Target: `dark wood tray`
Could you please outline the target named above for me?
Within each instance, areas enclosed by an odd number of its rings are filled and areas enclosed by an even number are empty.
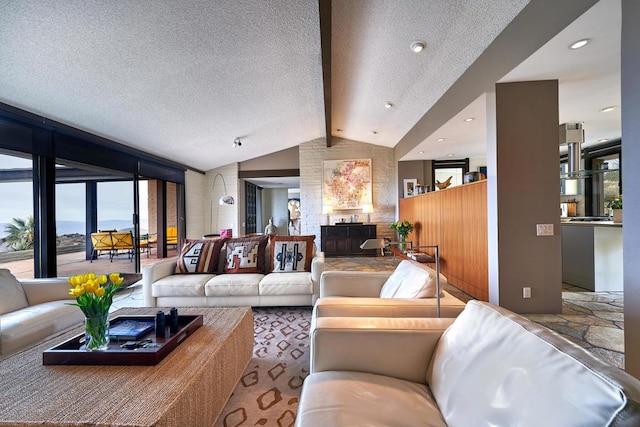
[[[126,341],[111,341],[107,350],[99,351],[87,351],[83,349],[84,333],[77,335],[70,339],[43,352],[43,365],[144,365],[149,366],[158,364],[162,360],[198,328],[203,324],[203,315],[178,315],[178,333],[169,334],[169,330],[167,326],[165,338],[157,338],[154,330],[140,339],[149,339],[160,347],[148,348],[125,349],[120,346]],[[155,321],[155,315],[124,315],[110,319],[110,326],[121,320],[148,320]]]

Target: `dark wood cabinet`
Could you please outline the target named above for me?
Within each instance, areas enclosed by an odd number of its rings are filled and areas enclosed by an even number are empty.
[[[377,256],[377,250],[364,250],[359,248],[361,244],[368,239],[376,238],[376,224],[352,224],[346,223],[344,224],[329,226],[321,226],[321,249],[327,257],[336,256]]]

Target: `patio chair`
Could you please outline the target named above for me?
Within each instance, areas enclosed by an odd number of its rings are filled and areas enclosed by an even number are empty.
[[[98,257],[103,252],[108,252],[111,262],[113,256],[112,252],[113,246],[113,242],[111,232],[96,232],[92,233],[91,232],[92,250],[90,262],[93,262],[94,257]]]
[[[112,232],[111,234],[113,243],[112,248],[113,256],[118,255],[119,251],[125,251],[131,261],[133,258],[135,247],[133,238],[133,234],[129,231],[126,232]]]
[[[170,226],[172,227],[167,227],[166,237],[166,241],[167,245],[174,245],[177,249],[178,239],[178,235],[177,226]]]
[[[149,259],[151,250],[157,242],[157,236],[154,232],[154,234],[145,234],[141,235],[139,240],[138,247],[141,252],[144,251],[147,253],[147,256]]]

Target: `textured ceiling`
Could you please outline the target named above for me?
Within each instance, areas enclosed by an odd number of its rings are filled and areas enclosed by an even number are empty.
[[[0,101],[203,170],[290,147],[325,135],[317,3],[313,1],[159,1],[59,1],[21,0],[0,3]],[[243,139],[242,149],[232,149],[234,137]]]
[[[0,101],[143,150],[203,170],[264,155],[325,136],[325,128],[318,0],[152,1],[21,0],[0,3]],[[331,119],[334,136],[394,147],[527,4],[528,0],[349,0],[333,1],[332,23]],[[410,51],[409,44],[415,40],[426,40],[428,46],[420,55]],[[231,148],[234,137],[242,138],[242,148]],[[390,110],[383,107],[387,100],[395,105]],[[474,137],[461,135],[461,144]],[[554,78],[551,70],[542,78]]]

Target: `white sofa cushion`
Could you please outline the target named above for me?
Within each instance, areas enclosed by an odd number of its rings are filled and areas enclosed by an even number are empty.
[[[206,283],[216,275],[212,274],[174,274],[162,278],[153,283],[152,292],[152,297],[181,296],[204,296],[205,294],[204,288]]]
[[[27,298],[21,285],[17,279],[12,275],[8,269],[0,269],[0,316],[28,306]]]
[[[305,379],[304,385],[297,413],[296,426],[314,427],[337,426],[389,426],[400,427],[431,426],[446,426],[432,397],[424,384],[370,373],[347,371],[326,371],[315,373]]]
[[[446,422],[452,426],[476,426],[481,419],[485,425],[516,426],[640,425],[640,420],[629,418],[638,415],[637,401],[638,397],[637,384],[628,387],[618,368],[602,362],[578,346],[563,339],[553,332],[504,309],[476,301],[470,301],[466,308],[443,334],[437,346],[427,373],[427,380]]]
[[[436,294],[435,271],[427,266],[414,261],[404,260],[403,259],[386,281],[380,292],[380,298],[435,298]],[[441,281],[440,285],[442,290],[446,281],[441,274]]]
[[[258,285],[265,275],[257,273],[245,273],[243,274],[221,274],[208,281],[205,285],[205,296],[247,296],[258,295]]]
[[[36,343],[57,332],[82,323],[84,315],[78,307],[68,304],[75,303],[75,300],[61,300],[48,302],[26,307],[16,311],[2,315],[2,319],[0,331],[0,354],[10,353],[32,343]]]
[[[437,317],[437,298],[399,299],[356,297],[326,297],[318,299],[313,309],[314,317],[414,317],[418,318],[425,317]],[[448,318],[457,317],[465,307],[465,303],[443,290],[440,302],[441,308],[441,317]]]
[[[311,278],[311,273],[305,272],[291,272],[287,274],[271,274],[267,275],[260,281],[259,288],[260,295],[291,295],[302,294],[309,295],[313,293],[313,284]]]

